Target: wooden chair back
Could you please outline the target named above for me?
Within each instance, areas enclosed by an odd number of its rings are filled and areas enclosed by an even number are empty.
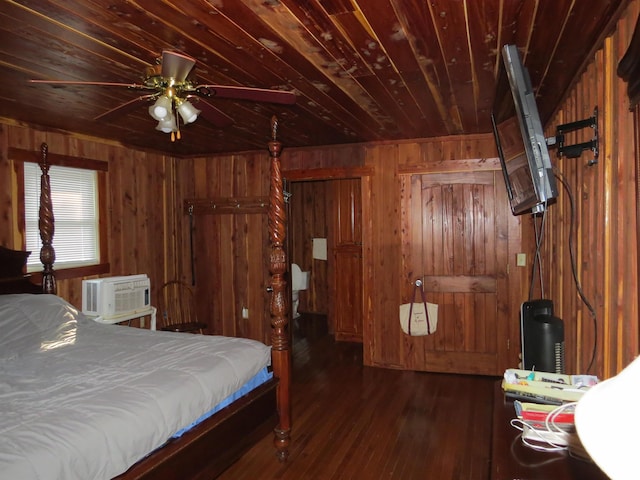
[[[159,324],[159,329],[169,331],[198,333],[202,334],[207,327],[207,324],[198,320],[196,312],[196,306],[194,293],[192,288],[185,282],[178,280],[172,280],[161,286],[161,305]]]

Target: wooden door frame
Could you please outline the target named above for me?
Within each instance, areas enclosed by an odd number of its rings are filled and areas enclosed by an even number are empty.
[[[293,331],[294,323],[292,307],[292,289],[291,268],[290,266],[292,262],[291,253],[291,233],[290,235],[291,224],[290,220],[291,216],[291,208],[290,197],[291,183],[283,176],[282,180],[284,199],[286,220],[285,223],[285,240],[284,244],[285,256],[289,265],[287,267],[287,275],[286,290],[285,294],[290,303],[287,309],[288,315],[289,337],[290,344],[292,349],[294,348],[293,335]]]
[[[510,268],[510,259],[515,257],[515,253],[522,251],[522,236],[520,219],[511,215],[505,195],[498,191],[502,182],[498,158],[484,159],[481,168],[445,168],[447,169],[405,167],[399,171],[399,176],[407,178],[409,183],[412,176],[434,176],[436,184],[447,184],[446,178],[461,175],[473,177],[480,174],[490,176],[495,202],[491,213],[495,216],[494,233],[496,240],[502,239],[502,243],[496,243],[497,250],[503,257],[504,263],[500,262],[500,255],[496,254],[496,267],[503,265],[503,270],[496,273],[496,311],[498,326],[501,330],[497,332],[495,358],[497,374],[514,365],[517,354],[513,348],[519,338],[519,329],[510,318],[510,314],[520,310],[516,306],[518,294],[517,290],[521,283],[521,273],[514,269]],[[483,373],[474,368],[463,373]],[[431,359],[437,356],[431,353]],[[435,369],[431,371],[446,371]]]
[[[370,282],[365,282],[367,265],[371,265],[372,259],[371,247],[367,240],[372,237],[372,214],[369,200],[371,196],[371,178],[374,174],[374,169],[370,167],[347,167],[341,168],[297,169],[284,170],[282,174],[285,185],[290,185],[291,182],[308,181],[336,180],[354,178],[360,179],[361,185],[361,192],[362,254],[362,270],[361,274],[363,279],[362,286],[363,340],[364,358],[371,358],[372,339],[371,325],[372,319],[368,316],[369,312],[366,308],[365,301],[372,294]]]

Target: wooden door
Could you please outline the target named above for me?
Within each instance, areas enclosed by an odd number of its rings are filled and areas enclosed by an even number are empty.
[[[335,180],[331,182],[332,195],[331,238],[333,245],[332,249],[334,288],[332,307],[332,315],[335,328],[335,340],[350,341],[362,341],[363,322],[362,295],[362,241],[361,218],[361,187],[359,179],[353,179]]]
[[[363,326],[362,315],[362,283],[361,279],[362,265],[362,252],[361,246],[354,245],[335,248],[334,260],[337,267],[335,311],[334,317],[335,321],[335,338],[339,341],[353,341],[362,342],[362,330]]]
[[[403,274],[406,280],[402,288],[403,302],[410,302],[415,279],[423,279],[427,301],[439,305],[437,330],[433,335],[422,337],[403,337],[407,366],[422,370],[465,373],[502,374],[509,343],[509,332],[503,299],[508,298],[507,266],[508,254],[508,230],[505,218],[510,214],[498,171],[478,172],[402,176]]]

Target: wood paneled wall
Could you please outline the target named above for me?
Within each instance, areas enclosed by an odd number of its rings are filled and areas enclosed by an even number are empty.
[[[594,306],[598,320],[595,331],[588,311],[578,297],[571,270],[568,242],[570,231],[569,200],[565,192],[550,209],[543,252],[545,295],[555,301],[557,314],[565,320],[568,372],[585,371],[590,358],[592,341],[597,337],[597,354],[593,372],[605,378],[622,369],[638,352],[638,317],[637,246],[635,200],[636,176],[633,115],[628,109],[625,84],[616,75],[617,64],[626,49],[640,10],[640,2],[636,0],[587,65],[576,87],[569,92],[550,126],[585,118],[598,106],[600,113],[600,164],[587,168],[587,154],[578,160],[559,159],[554,161],[572,189],[576,210],[575,236],[577,273],[585,295]],[[152,153],[131,150],[115,144],[53,132],[45,132],[3,120],[0,135],[0,244],[21,249],[22,235],[17,226],[18,198],[13,163],[7,156],[9,146],[37,151],[44,140],[52,152],[109,161],[108,213],[110,274],[149,273],[155,289],[166,279],[180,277],[190,281],[189,217],[184,207],[185,199],[267,197],[269,159],[265,150],[197,159],[177,159]],[[445,172],[496,171],[496,152],[492,134],[355,145],[283,150],[282,158],[284,176],[290,180],[320,180],[361,177],[364,299],[364,363],[392,368],[425,369],[415,351],[417,343],[407,343],[399,327],[398,306],[406,300],[404,254],[416,245],[402,245],[402,176]],[[238,212],[234,214],[201,214],[193,217],[196,285],[201,316],[210,322],[211,332],[253,337],[269,341],[268,286],[266,255],[268,240],[265,214]],[[510,348],[501,362],[515,366],[519,349],[519,306],[528,297],[529,269],[511,267],[516,252],[532,251],[533,226],[530,217],[503,217],[509,236],[506,248],[507,278],[500,279],[507,287],[497,309],[510,322],[506,335]],[[80,278],[59,282],[60,295],[80,305]],[[242,318],[243,307],[248,310],[249,319]]]
[[[362,191],[362,223],[364,302],[364,338],[365,362],[370,365],[423,370],[430,368],[424,361],[425,355],[417,352],[424,345],[417,339],[407,339],[400,329],[398,309],[400,304],[409,300],[406,293],[407,274],[403,259],[408,251],[422,246],[402,245],[402,208],[401,177],[413,174],[444,172],[468,172],[479,170],[495,172],[498,166],[494,141],[491,135],[424,139],[399,143],[386,143],[310,149],[284,150],[282,157],[284,176],[290,178],[318,179],[360,176]],[[518,338],[517,316],[520,303],[526,298],[518,287],[527,276],[514,267],[506,284],[512,285],[511,293],[505,292],[501,313],[512,320],[511,330],[503,341],[517,346]],[[515,258],[515,252],[520,251],[521,218],[509,217],[506,221],[513,233],[509,251],[504,253],[504,258]],[[501,359],[502,363],[514,364],[517,360],[517,348],[511,348],[508,358]],[[461,258],[452,261],[465,261]]]
[[[402,193],[402,177],[442,173],[471,172],[480,170],[495,171],[497,167],[495,145],[490,135],[428,139],[392,145],[371,146],[367,148],[367,162],[375,168],[368,193],[370,218],[365,220],[364,249],[365,276],[372,284],[370,290],[365,293],[365,350],[370,347],[368,359],[371,364],[423,370],[439,370],[458,369],[447,360],[448,342],[436,342],[437,355],[432,354],[431,339],[407,337],[399,329],[398,306],[411,300],[409,280],[428,270],[428,266],[406,260],[412,257],[412,252],[425,251],[435,238],[429,234],[410,236],[403,241],[402,211],[423,225],[419,229],[427,229],[429,204],[423,204],[421,209],[414,211],[418,204],[412,205],[411,195]],[[502,351],[517,344],[517,311],[521,297],[511,298],[511,291],[518,291],[522,271],[512,268],[505,284],[509,288],[498,293],[505,300],[497,314],[502,315],[512,330],[502,339]],[[441,337],[447,330],[444,323],[466,324],[473,321],[473,312],[463,310],[456,305],[441,304],[438,322],[443,322],[437,335]],[[502,251],[504,261],[515,260],[515,253],[519,251],[521,219],[507,218],[509,235],[517,240],[516,245],[505,243],[507,251]],[[493,363],[496,373],[505,366],[516,362],[517,352],[514,347]],[[455,263],[451,272],[463,270],[465,256],[452,255],[446,261]],[[477,371],[472,361],[458,371]],[[461,225],[448,225],[457,235],[461,234]],[[438,304],[443,299],[427,295],[427,300]],[[502,270],[507,270],[507,265],[501,265]]]
[[[594,157],[589,150],[578,159],[552,158],[559,174],[571,190],[575,206],[575,224],[571,231],[571,202],[567,190],[560,184],[561,195],[556,205],[550,207],[544,243],[544,273],[546,296],[554,300],[557,315],[564,320],[567,351],[567,369],[571,372],[585,372],[591,362],[594,340],[597,347],[592,372],[602,377],[608,377],[618,372],[638,354],[638,294],[636,206],[637,171],[635,161],[634,120],[626,93],[627,85],[616,75],[617,65],[628,47],[640,10],[640,2],[634,0],[629,6],[613,32],[588,62],[577,83],[558,110],[547,132],[549,136],[555,135],[555,125],[576,121],[591,116],[597,105],[599,111],[600,159],[597,165],[587,166],[588,160]],[[585,298],[593,308],[596,317],[581,299],[572,272],[569,241],[571,235],[574,242],[576,273]],[[566,144],[588,141],[594,136],[591,128],[569,135]]]
[[[215,209],[196,214],[194,220],[195,231],[194,240],[195,266],[199,316],[210,324],[210,333],[253,338],[270,344],[270,332],[269,296],[267,289],[270,279],[268,264],[269,241],[266,209],[260,213],[247,212],[241,206],[233,212],[218,213]],[[252,197],[269,197],[269,154],[265,151],[182,161],[181,168],[193,170],[189,173],[195,177],[194,198],[201,200],[210,199],[228,199],[242,205],[244,199]]]
[[[179,168],[179,161],[167,156],[134,150],[95,139],[30,128],[5,119],[0,121],[0,189],[2,196],[0,207],[0,244],[15,249],[23,248],[23,233],[19,230],[18,207],[23,201],[19,196],[14,163],[8,156],[8,148],[14,147],[39,153],[41,142],[47,142],[50,153],[106,161],[109,166],[106,194],[107,202],[107,218],[102,218],[101,223],[106,224],[108,232],[108,257],[110,264],[108,275],[123,275],[147,272],[152,281],[152,302],[158,298],[159,288],[164,281],[177,275],[184,276],[183,270],[188,264],[187,233],[182,220],[182,198],[191,195],[192,179],[183,175],[191,175],[191,170]],[[58,293],[77,307],[81,308],[81,277],[58,281]]]
[[[152,278],[153,297],[157,297],[159,286],[166,280],[177,277],[191,281],[189,219],[184,200],[221,198],[241,200],[248,197],[267,197],[269,156],[263,151],[196,159],[175,159],[151,153],[130,150],[117,145],[55,132],[45,132],[8,122],[3,125],[2,179],[9,194],[3,203],[3,245],[21,248],[22,238],[17,229],[15,207],[18,203],[12,163],[5,155],[9,147],[38,150],[41,142],[47,141],[50,152],[109,161],[108,200],[109,258],[111,275],[145,272]],[[487,168],[486,158],[496,157],[493,138],[486,136],[458,137],[392,143],[284,150],[282,157],[284,173],[293,179],[318,180],[361,177],[364,299],[364,339],[366,364],[397,368],[425,369],[416,355],[407,355],[407,346],[399,327],[398,305],[403,302],[405,274],[402,261],[400,176],[408,172],[461,171]],[[240,209],[232,214],[197,213],[192,217],[195,273],[199,317],[209,322],[211,333],[246,336],[269,342],[268,285],[267,251],[269,247],[265,214],[244,212]],[[81,299],[81,278],[60,281],[59,294],[79,306]],[[243,318],[243,308],[250,318]]]

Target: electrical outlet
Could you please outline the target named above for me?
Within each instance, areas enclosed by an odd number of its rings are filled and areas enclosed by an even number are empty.
[[[242,318],[244,319],[248,319],[249,317],[249,312],[248,308],[244,307],[242,309]]]
[[[522,267],[526,266],[527,261],[526,254],[527,253],[518,253],[516,259],[516,265],[520,267]]]

